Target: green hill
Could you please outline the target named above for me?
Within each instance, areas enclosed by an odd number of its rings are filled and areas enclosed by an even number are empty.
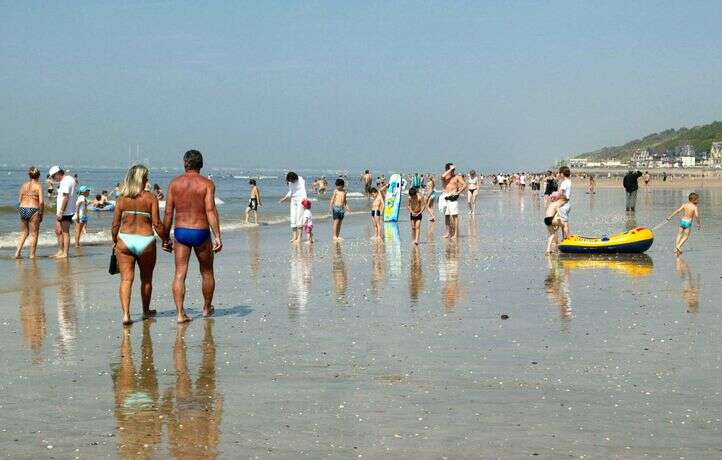
[[[651,134],[641,139],[637,139],[620,146],[604,147],[594,151],[576,155],[580,157],[599,160],[604,159],[610,159],[629,160],[636,149],[646,149],[653,153],[673,152],[677,147],[687,144],[692,145],[697,153],[709,151],[713,141],[722,141],[722,121],[716,121],[709,124],[688,128],[670,129],[657,133]]]

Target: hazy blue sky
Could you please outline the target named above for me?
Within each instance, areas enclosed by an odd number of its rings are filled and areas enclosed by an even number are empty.
[[[658,130],[722,119],[722,10],[717,2],[452,2],[289,2],[254,2],[43,2],[9,1],[0,3],[0,139],[1,163],[61,162],[80,164],[126,164],[128,143],[140,143],[152,163],[175,164],[181,152],[195,146],[205,153],[208,164],[253,167],[398,167],[404,165],[438,169],[448,158],[465,168],[542,167],[567,154],[622,142]]]

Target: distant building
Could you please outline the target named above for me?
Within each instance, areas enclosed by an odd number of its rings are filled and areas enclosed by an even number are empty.
[[[717,142],[713,142],[710,149],[709,155],[709,159],[712,165],[722,165],[722,141]]]
[[[589,160],[586,158],[572,158],[568,160],[568,166],[571,168],[586,168],[588,165]]]
[[[633,154],[630,160],[630,165],[637,168],[647,168],[654,167],[655,161],[653,155],[646,149],[636,149]]]
[[[677,159],[679,159],[679,163],[683,168],[694,167],[696,164],[696,157],[694,156],[681,156]]]

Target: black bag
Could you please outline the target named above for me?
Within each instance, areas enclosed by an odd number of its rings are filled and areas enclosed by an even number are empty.
[[[111,255],[108,272],[110,275],[114,275],[119,273],[118,265],[117,262],[117,258],[115,254],[115,250],[113,247]]]

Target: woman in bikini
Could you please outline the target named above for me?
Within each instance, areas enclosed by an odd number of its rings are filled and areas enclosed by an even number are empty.
[[[429,174],[427,179],[427,183],[425,195],[427,199],[427,209],[429,213],[429,220],[434,223],[435,220],[435,216],[433,208],[434,202],[436,196],[434,175]]]
[[[156,260],[156,241],[154,232],[160,235],[165,234],[159,214],[158,199],[153,193],[145,190],[148,179],[148,169],[141,165],[135,165],[128,170],[126,177],[120,188],[120,196],[116,203],[112,228],[112,237],[121,278],[119,293],[122,311],[122,324],[127,325],[132,323],[130,316],[130,302],[136,262],[140,270],[143,319],[147,319],[155,315],[156,311],[150,309],[152,290],[152,278]]]
[[[35,258],[38,238],[39,227],[43,217],[44,201],[43,192],[39,180],[40,172],[35,166],[31,166],[28,171],[29,180],[20,187],[18,198],[21,236],[18,241],[17,249],[15,255],[16,260],[22,258],[21,252],[26,240],[30,234],[31,240],[30,258]]]
[[[480,181],[478,176],[475,170],[471,170],[468,177],[466,178],[467,186],[467,201],[469,208],[469,215],[475,215],[475,205],[477,197]]]

